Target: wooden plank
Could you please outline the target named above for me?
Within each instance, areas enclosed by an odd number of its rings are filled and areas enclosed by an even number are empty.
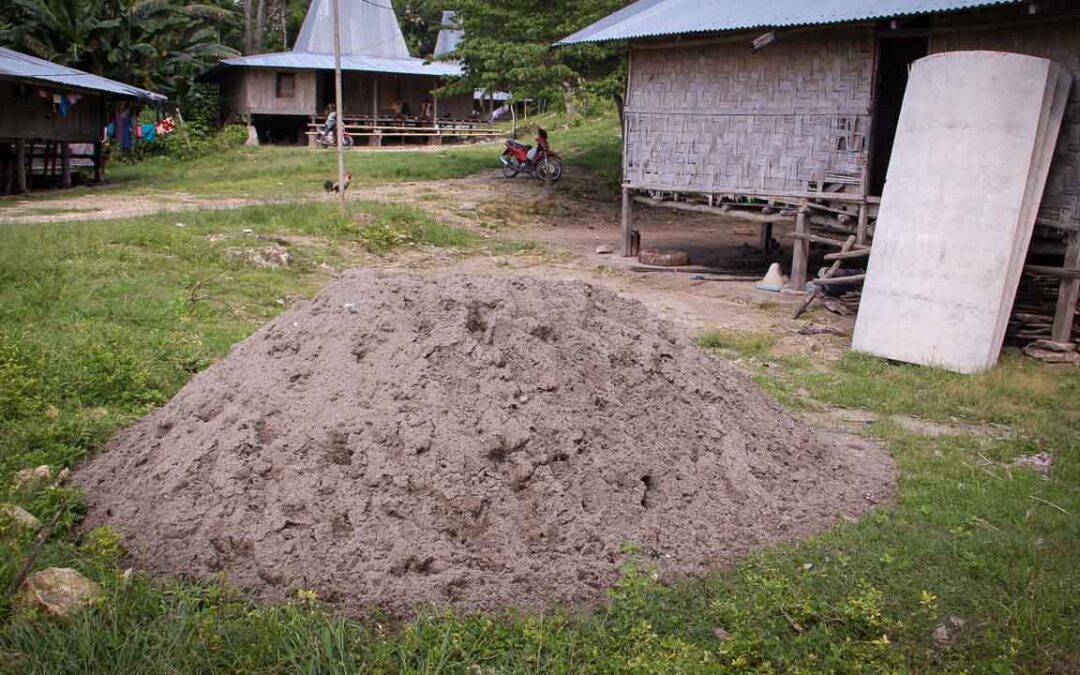
[[[859,208],[857,229],[856,232],[856,244],[863,245],[867,244],[868,234],[869,206],[863,202]]]
[[[1057,267],[1033,265],[1025,265],[1023,269],[1025,273],[1050,276],[1067,280],[1072,279],[1080,279],[1080,262],[1074,263],[1075,267],[1069,265],[1067,258],[1066,267]],[[1076,240],[1075,236],[1070,239]],[[1068,249],[1066,255],[1068,257]]]
[[[72,184],[71,169],[71,154],[70,143],[66,142],[61,142],[61,188],[70,188]]]
[[[811,281],[814,285],[821,286],[837,285],[847,283],[860,282],[865,280],[866,276],[865,274],[860,274],[843,277],[813,279]]]
[[[94,143],[93,157],[94,171],[94,183],[100,183],[104,180],[104,175],[103,149],[101,140]]]
[[[1076,273],[1074,277],[1062,279],[1056,306],[1054,322],[1051,334],[1051,340],[1063,343],[1071,341],[1077,303],[1080,298],[1080,232],[1070,235],[1066,250],[1064,266]]]
[[[806,233],[802,233],[797,230],[788,235],[790,238],[807,242],[812,242],[835,247],[839,249],[843,247],[844,242],[839,240]],[[862,250],[869,248],[865,246],[860,246],[856,244],[854,247],[855,250]]]
[[[15,193],[24,193],[28,191],[27,186],[26,159],[26,143],[25,139],[17,139],[15,142],[15,157],[14,161],[15,165]]]
[[[804,302],[792,317],[797,320],[809,307],[817,296],[820,286],[817,282],[832,278],[835,273],[839,270],[843,260],[838,259],[822,276],[820,279],[815,280],[813,288]],[[854,245],[857,239],[856,235],[850,235],[842,246],[840,253],[834,255],[842,255],[848,253]]]
[[[849,250],[841,250],[841,252],[827,254],[823,257],[825,261],[840,261],[868,257],[870,254],[870,248],[863,248],[865,249]]]
[[[809,238],[808,228],[809,224],[808,211],[807,207],[800,207],[796,218],[795,231],[792,235],[796,240],[793,250],[793,256],[790,283],[791,288],[801,292],[805,287],[807,279],[807,270],[809,259]]]
[[[706,213],[750,222],[767,224],[772,223],[785,222],[789,223],[795,221],[792,217],[783,215],[779,213],[773,214],[757,214],[700,204],[691,204],[682,202],[658,200],[641,196],[637,196],[632,199],[639,203],[653,207],[671,209],[691,212]]]
[[[633,200],[630,189],[622,189],[622,196],[621,223],[621,253],[623,257],[631,257],[631,240],[633,216]]]

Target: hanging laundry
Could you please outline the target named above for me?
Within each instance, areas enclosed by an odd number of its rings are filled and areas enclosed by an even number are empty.
[[[157,129],[154,123],[139,124],[138,133],[139,137],[146,142],[152,143],[155,142],[157,134]]]
[[[54,101],[57,105],[61,116],[66,117],[69,109],[69,101],[67,95],[54,95]]]

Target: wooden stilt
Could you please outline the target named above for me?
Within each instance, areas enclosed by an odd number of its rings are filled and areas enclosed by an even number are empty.
[[[61,152],[61,188],[69,188],[72,186],[71,165],[71,151],[69,142],[63,142],[60,144]]]
[[[1059,293],[1051,336],[1051,341],[1065,343],[1071,341],[1077,303],[1080,298],[1080,278],[1061,278]],[[1064,265],[1065,270],[1075,270],[1080,269],[1080,232],[1071,232],[1068,236]]]
[[[809,241],[803,238],[796,237],[794,242],[790,284],[791,288],[797,291],[803,291],[807,281],[807,270],[809,258]],[[796,218],[795,235],[808,235],[808,225],[809,221],[807,208],[803,206],[798,209]]]
[[[94,143],[93,155],[94,173],[94,182],[98,184],[102,183],[104,179],[103,143],[100,140]]]
[[[868,223],[869,211],[867,203],[862,203],[859,208],[857,229],[856,240],[855,244],[862,245],[866,244],[868,236]]]
[[[622,236],[622,245],[621,255],[629,258],[632,254],[631,246],[633,200],[631,190],[624,188],[622,192],[621,230]]]
[[[14,160],[15,180],[15,193],[24,193],[28,191],[28,185],[26,169],[26,141],[22,139],[15,140],[15,156]]]

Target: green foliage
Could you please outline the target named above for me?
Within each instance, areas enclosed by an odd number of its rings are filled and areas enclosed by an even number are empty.
[[[116,155],[119,161],[127,163],[140,162],[150,157],[159,157],[174,161],[187,161],[210,155],[225,153],[243,144],[247,137],[246,127],[239,125],[229,125],[216,132],[213,127],[196,122],[186,122],[177,124],[173,132],[159,137],[153,142],[138,140],[130,151]]]
[[[465,37],[453,58],[462,61],[466,76],[448,86],[448,91],[471,92],[474,88],[511,92],[518,99],[550,100],[565,103],[568,116],[573,117],[580,98],[585,95],[601,96],[621,102],[625,70],[625,45],[585,45],[552,49],[552,44],[628,4],[627,0],[605,0],[598,2],[581,2],[521,0],[457,0],[447,3],[428,0],[430,6],[457,11]]]

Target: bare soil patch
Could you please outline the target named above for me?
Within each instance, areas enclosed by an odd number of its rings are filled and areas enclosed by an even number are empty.
[[[234,348],[228,358],[197,376],[172,401],[118,436],[75,475],[88,497],[87,527],[108,523],[121,532],[133,563],[158,575],[207,577],[220,573],[265,599],[278,600],[304,588],[356,611],[373,605],[404,614],[423,602],[482,609],[594,603],[617,577],[621,546],[633,541],[666,578],[712,571],[757,547],[800,538],[866,511],[893,494],[895,471],[889,456],[866,439],[814,429],[789,414],[732,365],[708,355],[640,303],[587,283],[515,276],[423,275],[356,270],[346,273],[312,301],[299,304]]]

